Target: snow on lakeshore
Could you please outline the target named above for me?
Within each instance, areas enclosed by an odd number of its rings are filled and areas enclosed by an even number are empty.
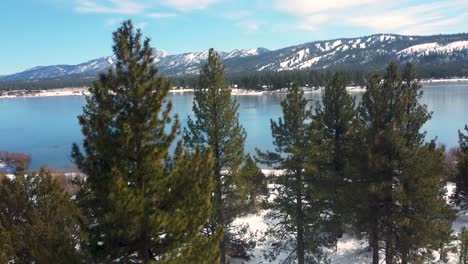
[[[468,82],[468,78],[452,78],[448,79],[424,79],[420,80],[421,85],[422,84],[429,83],[445,83],[462,82]]]
[[[0,95],[0,99],[7,98],[19,98],[42,97],[47,97],[70,96],[85,96],[90,94],[88,88],[61,88],[59,89],[40,90],[29,93],[21,91],[9,91],[10,94],[4,95]],[[256,96],[274,94],[283,94],[288,92],[287,88],[270,91],[263,91],[233,88],[230,93],[234,96],[241,96],[245,95],[252,96]],[[168,91],[171,94],[176,94],[193,93],[195,89],[172,89]],[[365,92],[365,87],[354,86],[350,86],[346,88],[350,93],[357,92]],[[315,88],[303,87],[304,93],[319,93],[323,91],[323,88]]]
[[[0,99],[7,98],[37,97],[73,96],[84,96],[90,94],[88,88],[83,87],[81,88],[63,88],[43,90],[34,91],[30,93],[26,93],[25,91],[8,91],[6,95],[0,95]],[[280,94],[287,93],[289,89],[285,88],[271,91],[263,91],[233,88],[232,87],[231,92],[232,96],[240,96],[245,95],[256,96],[272,94]],[[440,83],[468,82],[468,77],[464,78],[435,79],[422,79],[418,81],[422,84]],[[319,93],[323,91],[324,87],[302,87],[305,94],[315,93]],[[348,86],[346,88],[349,93],[361,93],[366,91],[366,87],[356,86]],[[189,88],[187,89],[170,89],[168,93],[175,94],[194,93],[194,89]]]
[[[35,91],[30,93],[15,91],[18,93],[17,94],[5,95],[1,95],[0,98],[8,98],[29,97],[46,97],[67,96],[79,96],[88,95],[89,93],[88,88],[61,88],[59,89],[55,89],[43,90]]]

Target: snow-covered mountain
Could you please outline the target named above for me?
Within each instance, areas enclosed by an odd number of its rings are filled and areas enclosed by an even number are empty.
[[[355,38],[345,38],[322,41],[316,41],[271,51],[263,48],[234,50],[229,52],[219,52],[230,73],[239,73],[261,71],[277,71],[330,68],[353,69],[368,69],[372,70],[381,69],[391,60],[395,60],[401,63],[412,61],[418,63],[420,67],[429,67],[433,68],[442,67],[468,67],[468,33],[461,34],[424,36],[407,36],[391,34],[379,34]],[[1,81],[31,80],[45,78],[93,77],[115,64],[115,57],[109,56],[76,65],[59,65],[35,67],[16,74],[0,77]],[[197,52],[172,55],[161,49],[154,49],[154,56],[155,64],[162,73],[169,75],[197,74],[201,65],[207,60],[208,50]]]
[[[28,69],[22,72],[16,73],[11,75],[3,76],[0,81],[12,81],[29,80],[51,78],[78,77],[93,77],[102,72],[115,65],[116,60],[115,56],[107,56],[76,65],[64,65],[40,66]],[[198,73],[200,66],[207,60],[208,54],[208,50],[205,51],[171,55],[165,50],[157,48],[153,50],[154,60],[156,66],[164,73],[173,75],[188,74],[194,74]],[[263,54],[270,51],[264,48],[257,48],[255,49],[237,49],[230,52],[220,52],[221,57],[224,61],[226,59],[241,58]]]
[[[391,34],[378,34],[369,36],[356,38],[347,38],[324,41],[316,41],[273,51],[261,55],[249,57],[242,60],[236,59],[226,62],[230,71],[236,72],[269,70],[274,71],[333,68],[364,69],[382,69],[391,60],[395,60],[401,63],[412,61],[423,67],[428,65],[435,66],[442,64],[468,64],[468,34],[424,36],[406,36]]]

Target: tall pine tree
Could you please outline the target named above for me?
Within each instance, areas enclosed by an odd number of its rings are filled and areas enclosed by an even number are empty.
[[[101,75],[92,85],[83,114],[78,118],[85,138],[83,142],[83,154],[77,144],[73,144],[72,155],[79,169],[87,176],[78,196],[80,204],[88,217],[87,225],[89,240],[88,247],[97,262],[149,263],[154,262],[167,263],[213,263],[217,261],[218,255],[216,246],[218,237],[207,238],[199,234],[210,217],[211,204],[210,200],[213,183],[211,173],[212,160],[209,152],[202,153],[196,149],[193,154],[183,150],[180,145],[172,159],[169,150],[179,131],[179,122],[177,116],[171,117],[172,104],[166,98],[171,85],[168,81],[159,75],[155,67],[149,38],[142,41],[142,34],[140,30],[135,30],[131,21],[125,21],[113,35],[114,43],[113,49],[116,57],[116,67]]]
[[[280,254],[287,252],[288,256],[284,259],[282,263],[326,263],[328,259],[324,248],[332,245],[335,241],[334,235],[330,232],[327,202],[319,194],[323,178],[321,164],[323,163],[322,150],[322,145],[316,144],[318,140],[315,130],[311,128],[312,114],[308,107],[308,102],[304,97],[303,92],[295,82],[290,90],[286,98],[281,102],[283,117],[276,122],[271,119],[271,127],[275,152],[265,152],[258,151],[258,157],[261,162],[283,172],[276,176],[271,176],[274,187],[271,191],[274,195],[273,199],[268,205],[269,212],[266,217],[276,224],[267,231],[268,235],[272,237],[273,248],[269,255],[269,259],[273,260]]]
[[[414,66],[408,63],[401,78],[396,63],[391,62],[383,80],[377,74],[371,77],[359,108],[359,117],[362,125],[366,155],[362,160],[364,164],[359,181],[366,188],[357,189],[367,206],[361,223],[369,237],[370,245],[373,249],[373,263],[379,263],[380,245],[383,241],[386,263],[394,263],[399,259],[403,264],[422,258],[423,249],[435,249],[448,240],[450,233],[450,225],[453,215],[443,197],[444,193],[442,161],[442,149],[435,148],[435,143],[424,143],[425,133],[421,132],[421,128],[430,117],[426,106],[420,104],[418,100],[421,96],[420,87],[415,78]],[[432,230],[429,235],[427,230]]]
[[[215,186],[213,200],[213,218],[208,226],[208,235],[212,235],[218,227],[222,227],[224,231],[224,237],[219,245],[222,264],[226,263],[226,255],[244,257],[248,257],[248,251],[252,244],[239,238],[236,233],[242,229],[233,225],[233,220],[242,214],[248,202],[247,196],[249,187],[244,184],[252,181],[247,181],[238,172],[244,160],[244,146],[246,135],[244,128],[239,124],[238,104],[236,100],[231,98],[231,90],[224,78],[225,67],[222,63],[219,54],[210,48],[207,63],[201,68],[198,84],[195,90],[195,97],[193,105],[194,119],[188,118],[187,128],[184,132],[185,144],[192,148],[199,147],[203,149],[211,149],[213,153],[214,164],[212,169]]]
[[[350,210],[356,201],[353,201],[350,191],[352,191],[351,176],[351,158],[354,154],[353,139],[354,135],[353,131],[354,127],[356,112],[354,98],[346,91],[347,82],[343,73],[335,73],[325,87],[322,97],[322,101],[316,104],[313,127],[318,130],[320,137],[320,143],[326,145],[329,159],[326,166],[329,171],[328,179],[324,182],[322,190],[329,196],[333,213],[335,225],[335,231],[338,237],[342,235],[342,226],[345,222],[350,221],[351,214]]]

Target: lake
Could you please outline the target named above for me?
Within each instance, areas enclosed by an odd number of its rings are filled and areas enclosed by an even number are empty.
[[[0,99],[0,150],[5,150],[11,152],[23,152],[32,155],[31,169],[36,169],[43,165],[47,165],[52,168],[68,168],[73,166],[70,157],[71,144],[82,139],[81,131],[76,117],[80,114],[85,103],[84,97],[76,96],[67,96],[63,97],[9,98]],[[452,147],[458,144],[458,130],[463,128],[468,121],[468,83],[437,83],[437,84],[424,84],[422,103],[427,104],[429,110],[433,112],[432,118],[424,127],[429,139],[437,137],[437,142]],[[236,96],[239,103],[240,120],[247,132],[246,151],[253,153],[255,148],[266,149],[272,149],[272,139],[270,129],[270,118],[277,119],[281,114],[280,102],[286,95],[272,94],[270,95],[248,95]],[[168,97],[174,104],[174,113],[178,114],[183,125],[187,122],[187,116],[191,113],[193,94],[172,94]],[[313,104],[320,99],[320,94],[314,93],[305,95]],[[362,94],[354,93],[358,102]]]

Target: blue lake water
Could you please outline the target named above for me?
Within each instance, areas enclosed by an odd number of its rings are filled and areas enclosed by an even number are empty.
[[[68,168],[74,166],[69,157],[72,142],[79,142],[82,138],[79,124],[76,117],[80,114],[85,103],[84,97],[74,96],[66,97],[16,98],[0,99],[0,149],[12,152],[24,152],[32,155],[31,169],[38,169],[42,164],[54,168]],[[422,103],[427,104],[430,111],[433,111],[433,117],[424,127],[429,138],[437,137],[439,143],[452,147],[457,145],[458,137],[457,130],[463,128],[468,121],[468,83],[439,83],[425,85],[423,89],[424,93]],[[246,152],[253,152],[255,148],[266,149],[272,149],[272,141],[270,129],[270,118],[277,119],[281,114],[280,102],[285,95],[275,95],[248,96],[244,95],[236,97],[240,105],[240,120],[247,132]],[[174,113],[178,113],[182,124],[186,124],[187,116],[191,113],[193,94],[174,94],[169,96],[174,106]],[[313,105],[320,98],[320,94],[305,94]],[[359,102],[362,94],[354,94]]]

